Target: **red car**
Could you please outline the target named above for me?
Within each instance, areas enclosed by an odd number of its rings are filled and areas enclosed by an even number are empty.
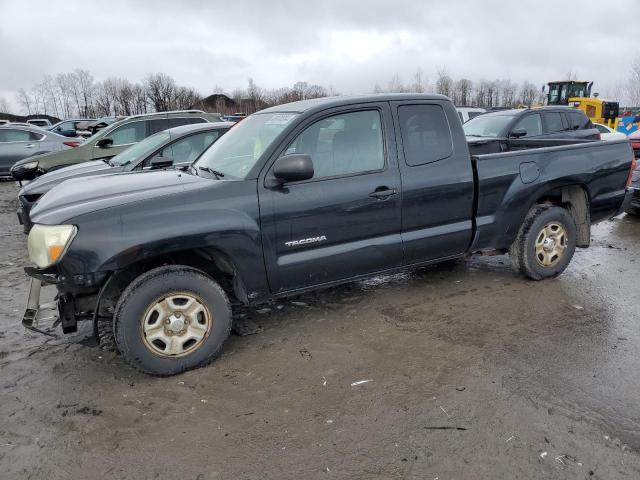
[[[633,133],[628,136],[628,137],[631,142],[636,158],[640,157],[640,130],[638,130]]]

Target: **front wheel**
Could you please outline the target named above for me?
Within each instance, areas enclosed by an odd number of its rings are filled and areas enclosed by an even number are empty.
[[[227,296],[217,283],[203,272],[186,266],[163,266],[140,275],[123,292],[116,306],[113,325],[116,345],[127,362],[144,373],[161,376],[168,376],[205,365],[217,356],[230,333],[231,323],[231,310]]]
[[[564,208],[556,206],[547,206],[539,205],[532,208],[527,215],[515,241],[509,251],[514,267],[526,276],[534,280],[539,280],[556,277],[564,271],[570,262],[575,251],[576,245],[576,226],[572,215]]]

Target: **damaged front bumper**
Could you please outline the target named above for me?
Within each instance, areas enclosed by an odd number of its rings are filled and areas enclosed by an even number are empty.
[[[57,307],[57,302],[51,302],[40,305],[40,297],[42,284],[41,280],[31,277],[25,310],[22,321],[22,325],[29,330],[48,335],[54,335],[50,332],[60,323],[60,316]],[[46,322],[51,322],[51,326],[45,330],[40,326]]]
[[[97,284],[104,282],[106,275],[99,274],[77,275],[68,278],[57,274],[46,269],[42,270],[28,267],[24,270],[31,277],[25,310],[22,320],[22,325],[29,330],[48,335],[53,335],[52,330],[61,325],[63,333],[72,333],[77,331],[77,321],[93,319],[97,304],[98,296]],[[53,302],[41,303],[41,295],[42,285],[56,285],[58,292]]]

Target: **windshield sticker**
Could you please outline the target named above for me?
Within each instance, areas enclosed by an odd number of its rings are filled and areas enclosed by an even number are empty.
[[[265,122],[266,125],[283,125],[287,123],[297,115],[294,114],[286,113],[283,113],[279,114],[273,114],[270,119]]]

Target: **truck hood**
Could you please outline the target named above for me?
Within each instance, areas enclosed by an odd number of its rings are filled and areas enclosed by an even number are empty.
[[[39,177],[22,188],[19,194],[20,196],[27,195],[41,195],[47,192],[57,185],[66,180],[93,175],[112,173],[117,173],[123,170],[123,167],[112,167],[102,160],[84,162],[55,170]]]
[[[86,178],[74,178],[54,187],[35,204],[30,214],[30,218],[35,223],[50,224],[60,224],[68,221],[73,218],[86,213],[135,202],[148,201],[155,198],[173,195],[181,195],[184,190],[185,183],[202,182],[208,180],[172,170],[162,170],[155,172],[141,172],[104,175]]]

